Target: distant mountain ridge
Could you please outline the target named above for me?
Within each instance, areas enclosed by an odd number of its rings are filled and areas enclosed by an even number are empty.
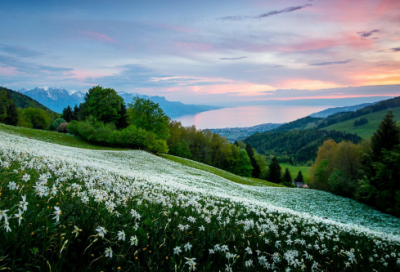
[[[78,105],[84,101],[85,93],[80,91],[68,91],[64,88],[44,87],[37,87],[33,89],[24,88],[17,91],[35,100],[56,112],[61,113],[68,105],[72,107]],[[166,97],[141,95],[137,93],[128,93],[120,92],[119,95],[123,98],[125,103],[132,103],[134,97],[138,97],[151,100],[152,101],[159,104],[164,111],[170,118],[174,118],[185,115],[193,115],[202,112],[222,108],[217,106],[197,105],[190,105],[175,101],[169,101],[164,98]]]
[[[311,117],[320,118],[324,118],[329,116],[330,115],[341,112],[355,111],[359,109],[361,109],[374,104],[378,103],[379,102],[376,102],[372,103],[366,103],[350,106],[341,107],[329,108],[325,110],[315,113],[308,115]]]

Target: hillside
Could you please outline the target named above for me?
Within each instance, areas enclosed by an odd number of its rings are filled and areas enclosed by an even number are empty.
[[[324,118],[336,113],[343,112],[352,112],[366,107],[372,105],[376,103],[364,103],[362,104],[350,106],[341,107],[329,108],[325,110],[309,115],[311,117]]]
[[[325,130],[333,130],[350,133],[356,134],[362,138],[366,139],[370,138],[377,129],[384,116],[388,113],[388,109],[364,115],[362,117],[367,119],[369,123],[359,126],[355,127],[353,122],[361,117],[354,118],[323,128]],[[400,106],[395,108],[391,109],[393,112],[395,120],[400,121]]]
[[[18,271],[27,271],[36,266],[51,267],[53,271],[69,271],[78,263],[83,270],[89,267],[95,271],[127,270],[133,267],[141,271],[188,271],[189,266],[199,271],[218,271],[228,266],[236,271],[259,271],[267,263],[282,271],[289,267],[304,265],[309,271],[317,263],[320,271],[345,271],[346,263],[363,271],[395,271],[397,258],[389,254],[400,251],[400,218],[383,214],[353,200],[340,197],[322,191],[237,184],[218,176],[155,156],[143,151],[104,151],[80,149],[47,143],[10,134],[0,130],[0,184],[2,191],[0,207],[3,216],[4,230],[0,232],[0,257],[0,265]],[[313,257],[293,260],[295,254]],[[387,264],[383,266],[380,260],[384,256]],[[40,256],[46,256],[46,263],[42,263]],[[377,256],[371,260],[365,256]],[[353,247],[361,251],[352,252]],[[275,252],[272,256],[264,252]]]
[[[42,109],[46,111],[51,114],[56,114],[55,112],[51,110],[47,107],[41,104],[35,100],[26,95],[23,94],[3,87],[0,87],[0,92],[6,90],[10,92],[13,99],[17,106],[17,107],[22,108],[27,108],[29,107]]]
[[[318,149],[326,139],[332,139],[338,142],[344,140],[351,141],[356,143],[361,141],[362,139],[356,135],[337,131],[332,131],[308,129],[306,130],[298,130],[274,132],[272,131],[261,133],[257,133],[243,140],[244,143],[248,143],[261,154],[270,155],[275,155],[279,156],[286,155],[294,158],[297,163],[305,163],[316,158]]]
[[[212,133],[216,133],[224,137],[225,137],[231,142],[239,141],[257,132],[261,133],[262,132],[271,130],[282,125],[283,124],[271,123],[264,123],[266,124],[262,124],[250,127],[237,127],[225,128],[213,129],[209,129]]]

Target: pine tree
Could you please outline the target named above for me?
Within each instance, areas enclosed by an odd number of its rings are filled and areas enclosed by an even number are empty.
[[[252,148],[250,144],[248,143],[247,143],[245,148],[248,155],[250,159],[252,167],[253,167],[252,173],[252,177],[259,178],[260,174],[261,171],[259,166],[257,162],[254,157],[254,153]]]
[[[79,119],[79,111],[80,109],[78,105],[75,105],[74,108],[73,112],[74,120],[78,121]]]
[[[14,101],[12,101],[12,103],[8,106],[7,111],[7,115],[4,121],[5,121],[6,124],[16,126],[18,122],[18,112],[17,107]]]
[[[267,180],[276,183],[280,183],[281,181],[281,168],[279,164],[278,160],[276,156],[274,156],[269,167],[268,173]]]
[[[128,125],[127,114],[126,107],[124,103],[123,104],[122,102],[120,112],[119,110],[118,114],[120,117],[116,122],[115,124],[117,129],[123,129],[127,127],[128,127],[129,123]]]
[[[282,179],[283,182],[291,183],[292,181],[291,173],[290,172],[288,168],[286,168]]]
[[[384,118],[380,124],[379,127],[372,137],[371,140],[371,145],[372,151],[370,155],[373,162],[379,161],[381,158],[383,149],[386,149],[388,151],[392,150],[394,146],[400,144],[400,132],[396,125],[396,123],[393,118],[394,118],[392,111],[389,111]]]
[[[301,171],[299,171],[297,176],[295,180],[297,182],[303,182],[304,184],[304,181],[303,176]]]
[[[69,107],[69,104],[67,108],[64,108],[63,113],[63,120],[64,118],[66,122],[71,122],[69,121],[74,120],[73,112],[70,106]]]

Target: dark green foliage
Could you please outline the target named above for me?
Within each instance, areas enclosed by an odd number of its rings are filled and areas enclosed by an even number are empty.
[[[10,92],[6,89],[2,90],[0,88],[0,122],[3,122],[9,125],[13,125],[15,126],[18,122],[18,113],[17,108],[15,102],[14,102]]]
[[[115,124],[117,129],[123,129],[128,127],[129,123],[128,124],[128,119],[126,107],[124,103],[122,103],[120,111],[119,110],[118,114],[120,117],[116,122]]]
[[[122,117],[118,114],[121,112],[121,106],[123,103],[123,99],[118,95],[114,89],[108,88],[104,88],[100,86],[96,86],[91,88],[86,94],[84,99],[84,103],[81,104],[82,110],[82,114],[86,120],[90,115],[97,120],[106,123],[115,123]]]
[[[280,126],[274,129],[270,130],[270,132],[278,132],[294,130],[295,129],[300,130],[304,129],[308,126],[314,124],[316,125],[319,121],[323,120],[323,118],[319,118],[308,116],[307,117],[301,118],[296,120]]]
[[[287,182],[292,182],[292,178],[290,172],[288,168],[286,168],[284,174],[282,178],[282,181]]]
[[[79,118],[80,106],[76,105],[75,104],[73,112],[74,120],[80,121],[79,120]]]
[[[67,108],[64,108],[62,115],[64,120],[67,122],[69,122],[73,120],[76,120],[74,113],[72,110],[72,109],[68,104]]]
[[[328,183],[330,190],[332,193],[346,197],[352,197],[355,195],[357,187],[357,181],[348,177],[340,170],[336,170],[329,176],[328,181]]]
[[[133,103],[129,104],[129,109],[128,114],[130,118],[130,122],[131,124],[143,129],[154,132],[159,139],[167,139],[171,136],[168,128],[169,118],[160,107],[159,104],[155,103],[148,99],[134,98]]]
[[[281,167],[279,164],[277,157],[275,156],[272,160],[269,166],[267,178],[268,181],[276,183],[280,183],[282,181],[281,174]]]
[[[355,127],[363,125],[368,123],[368,119],[366,118],[361,118],[359,119],[358,119],[354,121],[354,125]]]
[[[364,179],[360,181],[360,188],[357,194],[358,198],[365,201],[370,204],[385,212],[400,216],[400,132],[394,120],[392,112],[389,112],[384,118],[371,140],[371,150],[366,157],[367,170]]]
[[[301,171],[299,171],[297,176],[295,180],[297,182],[303,182],[304,184],[304,179]]]
[[[299,163],[305,163],[310,160],[315,160],[318,149],[326,139],[332,139],[339,143],[344,140],[356,143],[361,142],[362,139],[357,135],[335,131],[313,130],[292,130],[294,131],[272,132],[257,133],[243,140],[245,143],[249,143],[253,147],[261,154],[282,156],[285,154],[290,157],[292,157]]]
[[[15,103],[12,100],[12,103],[8,106],[7,111],[7,115],[4,121],[7,125],[11,125],[16,126],[18,122],[18,111]]]
[[[383,149],[390,150],[396,145],[400,144],[400,133],[399,129],[396,125],[396,123],[393,119],[393,115],[391,111],[384,117],[384,118],[380,124],[379,127],[372,137],[371,140],[371,145],[372,149],[371,158],[373,162],[379,161],[382,153]]]
[[[255,161],[253,149],[250,144],[247,143],[245,149],[250,159],[252,167],[253,167],[252,173],[252,177],[259,178],[260,176],[260,169],[259,164],[258,166],[256,159]]]
[[[322,128],[341,122],[351,119],[366,115],[370,113],[371,113],[387,109],[398,107],[400,107],[400,97],[396,97],[394,98],[382,101],[370,106],[365,107],[354,112],[342,112],[331,115],[326,118],[321,122],[317,125],[318,129]]]

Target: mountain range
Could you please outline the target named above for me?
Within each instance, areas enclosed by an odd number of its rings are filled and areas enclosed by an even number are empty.
[[[23,88],[17,91],[37,101],[47,107],[56,112],[61,113],[68,105],[72,107],[78,105],[84,101],[85,92],[77,91],[67,91],[66,89],[60,88],[37,87],[32,89]],[[117,94],[123,98],[125,103],[131,103],[134,97],[137,97],[147,99],[159,104],[166,114],[171,118],[176,118],[185,115],[193,115],[201,112],[218,109],[222,107],[203,105],[190,105],[175,101],[168,101],[165,97],[157,96],[149,96],[136,93],[126,93],[122,92]]]

